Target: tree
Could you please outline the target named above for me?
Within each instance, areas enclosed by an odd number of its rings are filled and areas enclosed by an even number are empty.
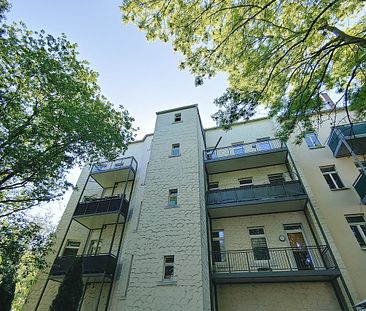
[[[202,84],[203,79],[212,77],[218,72],[226,72],[229,76],[230,87],[224,95],[215,101],[221,109],[213,116],[225,126],[242,117],[248,118],[259,105],[263,104],[270,107],[270,115],[276,116],[282,127],[278,135],[286,140],[298,125],[303,132],[312,129],[314,125],[310,117],[319,114],[324,105],[319,94],[325,90],[334,90],[341,94],[343,101],[337,104],[355,111],[358,117],[366,117],[366,83],[365,66],[366,32],[365,1],[353,0],[346,1],[334,0],[301,1],[271,0],[198,0],[194,1],[172,0],[124,0],[121,7],[124,22],[132,22],[145,31],[148,40],[157,39],[171,42],[175,50],[181,52],[185,58],[180,67],[189,69],[196,77],[196,84]]]
[[[0,190],[0,218],[13,213],[60,197],[71,184],[66,179],[67,172],[73,167],[86,161],[94,161],[104,158],[111,160],[127,148],[127,144],[133,140],[134,130],[131,124],[133,120],[123,107],[115,108],[101,93],[97,83],[97,73],[90,69],[87,62],[78,60],[77,46],[69,42],[64,35],[56,38],[43,32],[32,32],[22,24],[7,25],[0,19]],[[2,16],[7,6],[0,1],[0,17]]]
[[[22,213],[19,213],[12,217],[0,218],[0,304],[4,311],[10,310],[15,293],[17,284],[23,283],[23,288],[23,292],[18,294],[18,305],[25,299],[38,271],[45,268],[47,264],[45,258],[50,251],[53,244],[53,236],[50,232],[46,232],[38,222],[33,220]],[[27,282],[27,287],[24,286]]]
[[[67,272],[63,281],[60,286],[57,294],[51,305],[50,311],[77,311],[80,301],[82,294],[82,286],[83,288],[82,279],[82,257],[75,257],[75,259],[69,270]]]

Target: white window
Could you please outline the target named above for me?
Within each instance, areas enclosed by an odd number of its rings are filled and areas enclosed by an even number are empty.
[[[164,256],[164,263],[163,276],[163,280],[171,280],[174,276],[174,256]]]
[[[208,186],[208,189],[211,190],[215,190],[219,189],[219,182],[210,182]]]
[[[174,116],[174,122],[181,122],[182,121],[181,114],[182,113],[176,113]]]
[[[258,227],[254,228],[249,228],[249,231],[250,239],[253,251],[254,260],[269,260],[270,258],[267,244],[263,227]]]
[[[172,144],[171,155],[171,156],[175,157],[176,156],[180,156],[180,144],[176,143],[178,144]]]
[[[274,174],[268,174],[268,179],[270,184],[281,184],[285,182],[285,179],[283,173],[278,173]]]
[[[322,146],[316,134],[312,132],[308,132],[310,133],[306,133],[304,138],[307,144],[310,149],[316,148],[320,146]]]
[[[362,248],[366,248],[366,223],[364,215],[348,215],[350,216],[346,216],[346,219],[349,224],[352,231],[355,237],[359,244]]]
[[[270,137],[263,137],[265,138],[261,138],[257,139],[257,149],[261,151],[265,151],[273,149],[270,141]]]
[[[332,165],[328,166],[320,167],[320,169],[330,189],[340,189],[344,188],[344,185],[339,176],[334,165]]]
[[[216,230],[212,232],[212,247],[213,261],[216,262],[220,262],[225,261],[225,255],[224,250],[225,252],[224,241],[224,231],[222,230]]]
[[[79,248],[81,243],[77,241],[68,240],[66,244],[66,246],[63,253],[63,256],[77,256]]]
[[[245,178],[241,178],[237,179],[239,180],[239,185],[240,187],[244,187],[253,185],[253,178],[251,177],[247,177]]]
[[[178,190],[176,189],[171,189],[170,188],[169,193],[168,205],[172,207],[176,207],[177,205],[177,200]]]
[[[244,144],[242,143],[236,143],[232,144],[232,146],[234,155],[243,155],[245,152],[244,148]]]

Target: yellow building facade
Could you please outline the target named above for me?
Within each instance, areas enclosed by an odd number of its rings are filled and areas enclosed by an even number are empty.
[[[79,310],[218,310],[223,311],[258,310],[352,310],[355,303],[366,298],[366,176],[363,157],[366,153],[366,123],[350,125],[343,119],[336,124],[330,118],[321,124],[319,133],[307,133],[302,145],[286,144],[275,138],[276,124],[272,119],[266,118],[235,124],[229,132],[219,128],[203,129],[197,107],[194,105],[158,112],[154,133],[130,145],[125,154],[115,161],[99,163],[84,168],[78,182],[78,189],[72,195],[58,228],[55,252],[49,256],[50,268],[38,277],[24,310],[48,310],[66,273],[76,256],[83,257],[83,294]]]

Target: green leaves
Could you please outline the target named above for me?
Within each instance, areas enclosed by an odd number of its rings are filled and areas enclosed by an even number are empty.
[[[2,23],[0,33],[0,196],[0,218],[15,211],[23,210],[60,196],[72,185],[67,182],[65,177],[69,169],[86,161],[95,161],[103,158],[112,159],[125,150],[134,137],[133,120],[123,107],[115,108],[100,92],[97,82],[97,73],[89,68],[87,62],[78,60],[76,45],[69,42],[64,35],[56,38],[43,32],[31,32],[22,24],[6,25]]]
[[[365,84],[364,66],[365,68],[366,24],[364,14],[365,4],[361,1],[341,1],[337,0],[299,1],[248,0],[244,1],[223,0],[197,1],[161,1],[152,0],[146,1],[124,0],[121,8],[124,22],[133,22],[145,31],[148,39],[160,39],[165,36],[173,44],[174,50],[181,52],[186,57],[179,67],[187,69],[202,83],[202,79],[211,77],[217,72],[225,72],[229,74],[230,89],[241,94],[238,98],[240,102],[234,102],[232,97],[213,118],[225,125],[227,121],[233,122],[244,116],[237,109],[248,94],[258,94],[256,107],[261,104],[271,108],[271,115],[276,116],[282,127],[280,135],[285,140],[299,125],[300,131],[316,125],[311,121],[313,114],[318,115],[324,105],[319,96],[320,92],[327,90],[339,90],[344,100],[340,102],[340,106],[347,105],[359,115],[365,114],[365,104],[356,101],[356,96],[345,97],[346,90],[351,94],[361,93],[361,86]],[[225,94],[215,102],[222,104]]]

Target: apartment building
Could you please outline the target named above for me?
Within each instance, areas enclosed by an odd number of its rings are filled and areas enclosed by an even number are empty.
[[[253,310],[352,310],[354,304],[366,297],[366,175],[363,156],[366,152],[366,123],[350,125],[338,115],[339,123],[326,116],[318,134],[308,132],[302,145],[286,144],[273,137],[277,126],[273,120],[266,118],[235,124],[229,132],[219,128],[203,129],[197,105],[191,105],[157,113],[155,132],[130,145],[126,153],[114,162],[97,163],[84,168],[78,182],[78,189],[72,195],[59,225],[55,253],[50,256],[50,269],[38,277],[24,310],[48,310],[60,284],[75,256],[82,256],[84,289],[79,310],[218,310],[222,311]]]

